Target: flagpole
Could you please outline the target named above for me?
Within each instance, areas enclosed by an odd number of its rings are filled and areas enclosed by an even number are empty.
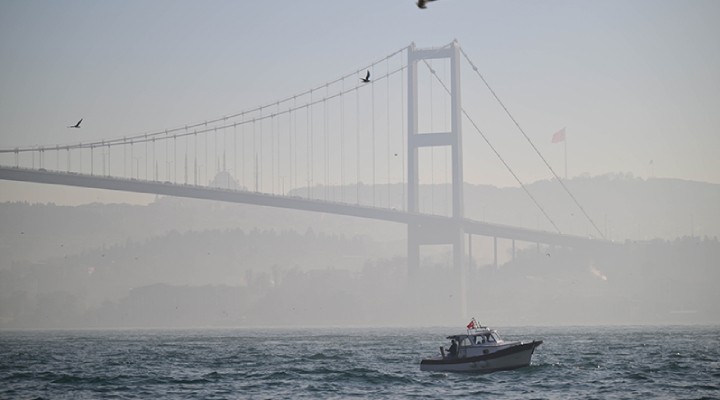
[[[557,143],[561,141],[564,142],[564,157],[565,171],[565,175],[564,179],[568,180],[567,179],[567,142],[565,130],[566,128],[564,127],[559,131],[554,134],[551,140],[551,143]],[[561,178],[560,177],[556,175],[557,179],[560,180]]]
[[[565,166],[565,178],[567,181],[567,139],[565,135],[564,142],[564,148]]]

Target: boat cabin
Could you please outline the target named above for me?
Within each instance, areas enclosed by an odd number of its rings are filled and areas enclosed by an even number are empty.
[[[488,345],[499,344],[504,342],[495,330],[485,329],[477,329],[464,334],[448,336],[446,339],[455,340],[459,347],[465,347],[479,345]]]
[[[443,358],[448,357],[454,358],[458,357],[462,358],[476,355],[492,353],[517,344],[517,342],[507,342],[502,339],[496,331],[484,327],[468,330],[467,334],[452,335],[446,338],[451,340],[450,348],[446,349],[441,346],[441,353]]]

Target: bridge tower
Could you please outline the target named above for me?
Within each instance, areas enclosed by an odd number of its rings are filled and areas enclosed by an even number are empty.
[[[443,146],[450,146],[451,152],[452,184],[452,218],[431,225],[416,223],[409,223],[407,240],[408,246],[408,269],[411,280],[418,275],[420,247],[426,245],[451,244],[453,248],[453,263],[459,291],[461,312],[464,317],[466,304],[465,297],[464,239],[462,224],[464,217],[463,174],[461,120],[462,114],[460,84],[460,47],[456,40],[442,48],[418,49],[413,42],[408,49],[408,101],[408,185],[407,210],[412,213],[419,213],[419,182],[418,149],[422,147]],[[450,90],[451,104],[451,128],[449,132],[418,132],[418,100],[417,63],[428,59],[449,59],[451,74]]]

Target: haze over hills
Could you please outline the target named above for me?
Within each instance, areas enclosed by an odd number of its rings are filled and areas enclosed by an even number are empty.
[[[409,286],[405,261],[405,226],[346,217],[252,206],[173,198],[161,198],[147,206],[92,204],[74,207],[46,204],[0,203],[0,328],[48,328],[150,326],[196,326],[352,324],[381,325],[404,323],[425,324],[455,322],[458,294],[447,249],[440,246],[424,251],[420,280]],[[502,324],[582,323],[720,323],[720,298],[710,283],[720,278],[714,267],[720,255],[717,236],[720,231],[720,185],[667,179],[639,179],[623,175],[574,178],[566,183],[606,236],[622,245],[604,254],[585,254],[573,249],[548,248],[519,243],[514,258],[508,241],[499,241],[499,267],[494,266],[490,238],[473,238],[474,263],[467,278],[469,311]],[[469,218],[537,229],[552,229],[521,189],[465,185],[466,214]],[[527,186],[564,233],[599,236],[554,181],[540,181]],[[423,211],[449,214],[447,186],[422,187]],[[402,185],[377,185],[374,195],[375,204],[402,209]],[[312,196],[331,200],[354,194],[356,187],[313,188]],[[373,204],[372,187],[362,185],[360,204]],[[289,194],[302,196],[308,189],[298,189]]]
[[[211,229],[266,229],[306,231],[310,226],[316,232],[351,235],[368,235],[378,242],[403,241],[406,233],[402,225],[353,218],[244,205],[166,197],[145,206],[118,204],[91,204],[74,207],[45,204],[10,203],[0,204],[0,232],[3,261],[36,261],[123,243],[128,240],[139,241],[171,232],[200,231]],[[645,180],[625,175],[606,175],[573,179],[565,182],[608,239],[621,242],[626,240],[671,239],[684,236],[720,236],[720,185],[707,183],[658,178]],[[496,223],[552,231],[552,226],[521,189],[466,184],[465,189],[465,208],[467,218]],[[599,236],[556,182],[547,180],[533,183],[527,186],[564,234]],[[429,186],[421,186],[421,211],[439,214],[450,214],[448,186],[436,185],[432,191]],[[402,209],[402,185],[377,185],[375,196],[377,204]],[[356,186],[328,188],[328,198],[339,200],[344,189],[345,199],[354,199]],[[360,204],[372,205],[372,189],[367,185],[362,185]],[[322,199],[326,188],[318,187],[313,190],[313,196]],[[305,196],[308,189],[295,189],[288,194]],[[217,184],[222,187],[234,185],[231,180]]]

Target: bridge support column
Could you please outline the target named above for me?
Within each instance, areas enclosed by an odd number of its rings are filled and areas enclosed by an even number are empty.
[[[498,266],[498,262],[497,247],[497,236],[493,237],[493,245],[494,251],[493,249],[494,259],[494,266],[497,270]]]
[[[468,270],[474,270],[473,256],[472,251],[472,234],[468,234],[468,262],[467,266]]]
[[[465,282],[466,276],[463,219],[464,221],[461,118],[462,114],[460,88],[460,47],[456,40],[451,45],[432,49],[417,49],[413,43],[408,49],[408,134],[407,138],[408,154],[407,164],[408,176],[408,187],[407,210],[411,213],[419,213],[419,174],[418,151],[420,147],[449,146],[451,154],[452,180],[452,217],[450,222],[440,222],[429,227],[414,223],[408,223],[408,272],[411,279],[419,275],[420,245],[449,244],[453,245],[453,261],[459,301],[458,308],[461,317],[467,317],[467,306]],[[451,104],[451,128],[449,132],[420,132],[418,125],[418,97],[417,72],[418,63],[428,59],[449,59],[451,74],[450,90]]]

